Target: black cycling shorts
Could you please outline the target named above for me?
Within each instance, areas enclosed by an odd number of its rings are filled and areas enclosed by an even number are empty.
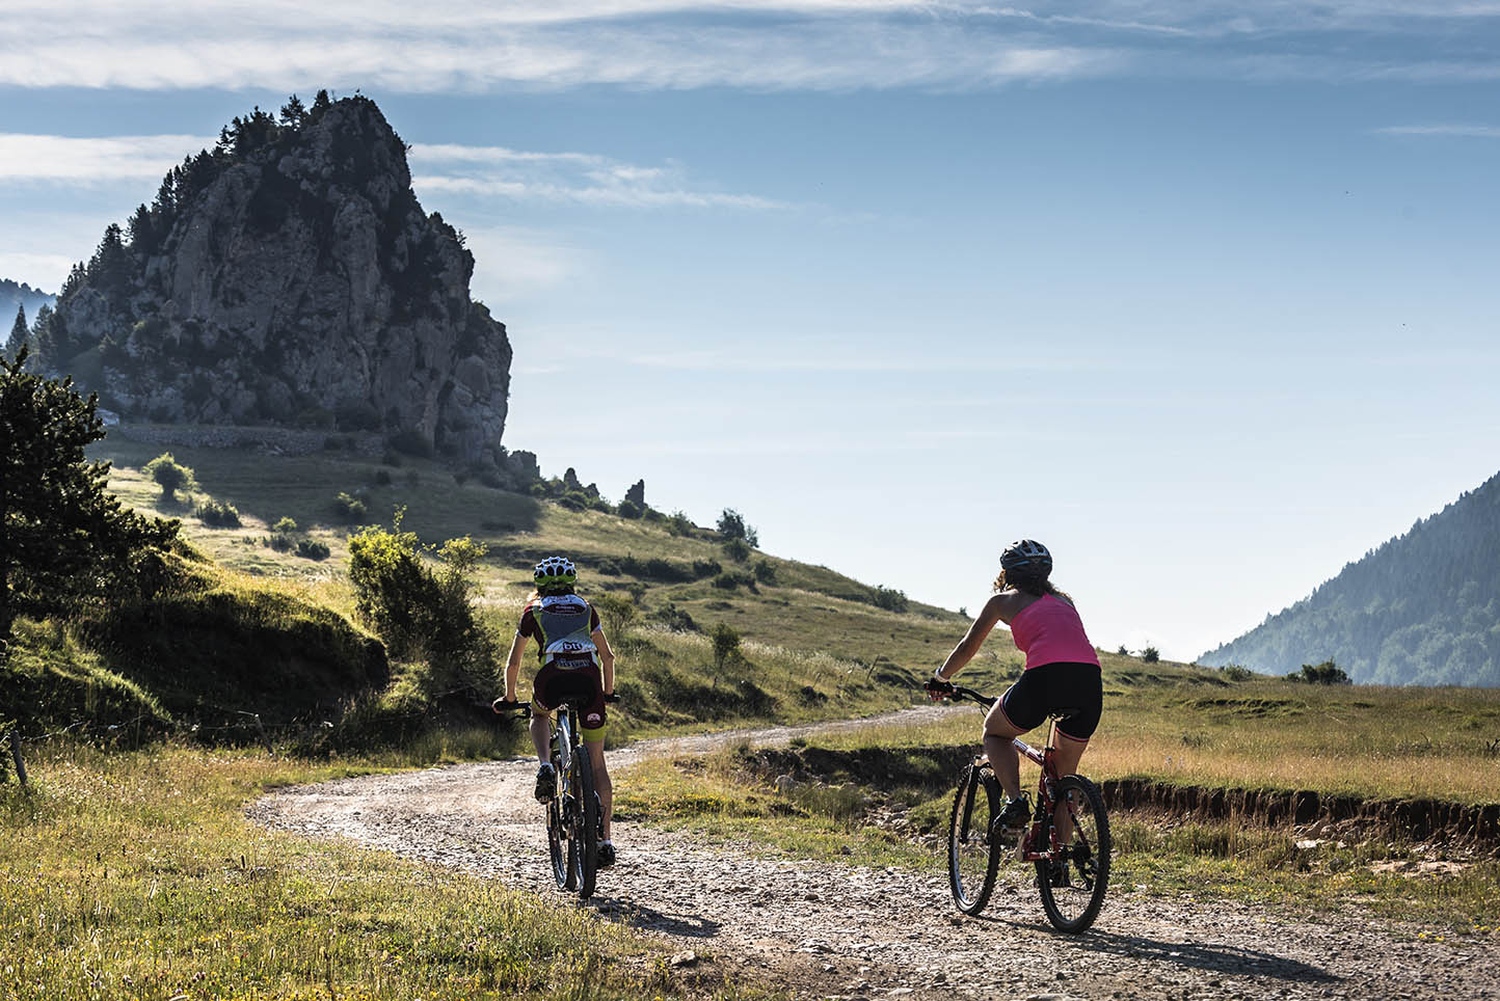
[[[1021,678],[1002,695],[1002,708],[1005,715],[1014,726],[1024,731],[1036,728],[1054,711],[1061,709],[1076,710],[1058,718],[1058,728],[1064,735],[1079,741],[1087,741],[1097,729],[1102,709],[1102,686],[1100,666],[1093,664],[1058,662],[1038,666],[1023,671]]]
[[[570,698],[580,701],[580,726],[587,741],[603,740],[603,729],[607,721],[601,668],[590,662],[577,668],[569,668],[556,663],[550,663],[540,668],[533,682],[533,703],[545,712],[554,711]]]

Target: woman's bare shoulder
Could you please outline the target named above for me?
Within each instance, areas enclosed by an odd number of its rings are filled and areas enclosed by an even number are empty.
[[[1033,596],[1012,588],[994,593],[987,602],[986,609],[997,616],[1000,620],[1008,624],[1022,610],[1037,599]]]

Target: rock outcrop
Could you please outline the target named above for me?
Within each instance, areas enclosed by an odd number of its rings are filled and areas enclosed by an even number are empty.
[[[373,102],[361,96],[333,101],[323,92],[309,109],[294,97],[276,117],[260,110],[225,127],[217,144],[169,172],[152,206],[141,205],[125,227],[110,226],[92,260],[74,268],[37,343],[44,367],[67,372],[126,420],[162,423],[263,425],[384,434],[397,447],[433,453],[468,466],[503,468],[511,350],[504,327],[468,292],[474,261],[460,234],[437,214],[425,214],[411,189],[405,146]]]

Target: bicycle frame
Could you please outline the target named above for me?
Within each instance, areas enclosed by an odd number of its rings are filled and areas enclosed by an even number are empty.
[[[1040,751],[1018,737],[1012,739],[1012,744],[1022,756],[1034,762],[1041,770],[1038,785],[1036,808],[1026,834],[1021,840],[1020,859],[1025,862],[1052,861],[1057,859],[1062,847],[1058,839],[1055,824],[1046,825],[1050,834],[1049,843],[1045,851],[1038,851],[1036,845],[1046,818],[1054,816],[1058,805],[1054,793],[1055,783],[1059,777],[1056,773],[1055,758],[1055,743],[1056,725],[1054,720],[1050,731],[1048,743]]]

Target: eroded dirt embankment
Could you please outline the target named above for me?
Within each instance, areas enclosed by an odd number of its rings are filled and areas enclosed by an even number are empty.
[[[1423,844],[1447,846],[1488,855],[1500,855],[1500,804],[1477,805],[1431,799],[1369,799],[1346,795],[1322,795],[1312,790],[1262,790],[1185,786],[1139,778],[1105,780],[1100,786],[1109,809],[1115,812],[1141,811],[1176,820],[1221,821],[1291,827],[1346,839],[1381,840],[1397,845]],[[897,749],[876,748],[842,751],[813,748],[759,748],[745,757],[749,769],[770,779],[787,774],[797,781],[852,782],[874,791],[908,789],[930,796],[942,793],[973,750],[960,747],[935,746]]]

